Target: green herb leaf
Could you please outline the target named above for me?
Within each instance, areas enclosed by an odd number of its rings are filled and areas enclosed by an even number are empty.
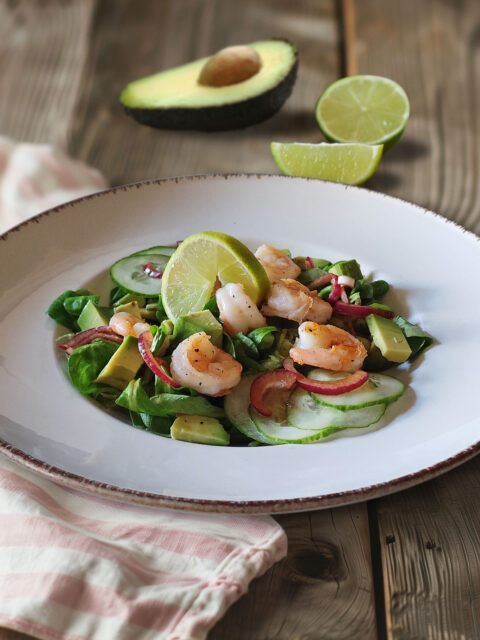
[[[95,383],[94,381],[116,351],[119,345],[113,342],[105,340],[97,339],[91,343],[74,349],[68,360],[68,370],[70,378],[75,387],[84,395],[91,395],[95,396],[106,389],[110,390],[112,388],[105,385]]]

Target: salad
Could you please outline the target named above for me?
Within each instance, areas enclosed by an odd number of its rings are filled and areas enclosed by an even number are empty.
[[[378,422],[405,390],[403,382],[383,371],[416,358],[434,339],[381,301],[389,288],[387,281],[366,279],[357,260],[349,258],[335,262],[312,256],[292,256],[288,250],[262,244],[253,255],[238,239],[216,232],[204,232],[191,236],[176,246],[154,246],[118,260],[109,270],[113,284],[107,304],[89,289],[66,290],[53,301],[46,313],[69,332],[58,339],[58,345],[66,354],[69,379],[79,392],[92,398],[137,428],[165,437],[203,444],[247,446],[317,442],[341,430],[365,428]]]

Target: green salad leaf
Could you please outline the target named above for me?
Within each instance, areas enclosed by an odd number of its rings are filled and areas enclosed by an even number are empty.
[[[416,325],[411,323],[401,316],[397,315],[392,320],[401,328],[412,351],[412,353],[409,358],[410,361],[422,351],[433,344],[434,340],[430,335],[426,333]]]
[[[103,391],[111,388],[106,385],[98,384],[95,381],[99,374],[119,347],[117,343],[105,340],[97,339],[91,343],[74,349],[68,360],[68,370],[71,381],[74,385],[82,394],[96,396]]]
[[[100,297],[96,295],[78,295],[68,297],[63,301],[63,305],[65,309],[69,314],[73,316],[78,317],[81,313],[86,304],[91,300],[93,304],[97,305],[99,301]]]
[[[224,412],[223,408],[216,406],[211,403],[203,396],[193,396],[168,393],[164,393],[149,397],[141,384],[140,380],[132,380],[116,401],[117,405],[141,414],[147,414],[151,416],[168,417],[174,417],[178,414],[197,415],[212,417],[224,417]]]
[[[265,326],[252,330],[247,336],[250,340],[254,342],[259,352],[266,352],[270,350],[273,346],[275,342],[275,337],[274,333],[279,331],[277,327],[271,326]]]
[[[58,323],[76,333],[79,329],[75,316],[70,314],[64,305],[64,301],[70,298],[81,296],[90,295],[90,291],[86,289],[81,289],[76,291],[72,290],[68,290],[59,295],[50,305],[47,310],[47,315]]]

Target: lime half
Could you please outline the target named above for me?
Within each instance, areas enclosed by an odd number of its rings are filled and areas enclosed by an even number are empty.
[[[250,297],[257,304],[264,298],[269,288],[269,280],[263,267],[250,250],[236,238],[223,233],[207,231],[192,235],[184,240],[170,259],[163,274],[161,292],[163,305],[169,318],[175,321],[179,316],[202,310],[212,294],[217,277],[223,285],[229,282],[241,283]]]
[[[349,144],[334,144],[324,143],[316,144],[271,142],[272,153],[277,164],[284,174],[291,176],[320,179],[347,184],[357,185],[362,183],[372,176],[376,169],[382,155],[383,146],[353,143]]]
[[[399,139],[407,124],[410,110],[408,98],[402,87],[388,78],[370,75],[358,75],[343,78],[335,82],[326,89],[318,100],[315,109],[315,117],[320,128],[327,139],[334,142],[355,142],[371,144],[384,144],[387,150]]]

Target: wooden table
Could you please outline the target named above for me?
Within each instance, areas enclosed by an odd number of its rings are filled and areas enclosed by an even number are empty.
[[[0,133],[21,140],[53,143],[67,149],[70,154],[100,169],[113,185],[157,177],[216,172],[278,172],[269,150],[269,141],[322,141],[313,117],[314,102],[324,87],[340,76],[359,72],[388,76],[402,84],[411,99],[411,118],[403,139],[384,159],[368,187],[410,200],[449,217],[476,233],[480,233],[480,10],[478,1],[401,0],[345,0],[339,5],[333,0],[60,0],[3,0],[0,4]],[[424,639],[453,640],[480,638],[480,461],[478,457],[454,471],[409,491],[350,507],[277,517],[289,536],[289,556],[251,586],[249,593],[233,606],[209,636],[210,640]],[[159,131],[139,126],[122,112],[117,97],[126,81],[211,53],[226,45],[252,41],[272,36],[284,36],[299,45],[301,61],[298,80],[291,98],[276,117],[250,129],[216,134]],[[27,636],[0,629],[0,640],[19,640]]]

